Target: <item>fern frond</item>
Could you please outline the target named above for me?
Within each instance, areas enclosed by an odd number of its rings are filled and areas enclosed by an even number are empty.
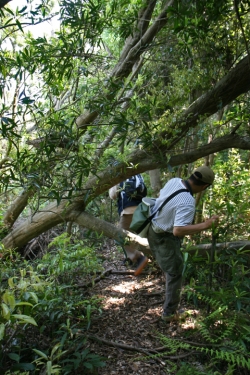
[[[213,357],[217,359],[226,361],[230,363],[237,364],[237,365],[250,370],[250,359],[246,357],[241,354],[238,354],[231,352],[221,350],[217,350],[206,348],[196,348],[196,349],[211,355]]]
[[[208,304],[214,307],[215,308],[221,308],[221,301],[219,301],[207,296],[205,296],[199,292],[195,294],[197,295],[197,297],[201,300],[202,300]]]

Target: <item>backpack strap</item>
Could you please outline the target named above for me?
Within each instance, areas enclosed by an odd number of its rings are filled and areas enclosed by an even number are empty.
[[[168,197],[166,199],[161,205],[153,214],[149,216],[137,231],[137,233],[140,233],[152,220],[156,214],[158,212],[173,198],[177,195],[183,192],[187,192],[189,193],[191,192],[187,189],[183,189],[185,188],[178,190],[173,193]]]
[[[139,174],[134,177],[138,178],[139,182],[140,181],[139,185],[144,185],[144,181],[141,175]]]
[[[161,205],[148,219],[151,221],[158,212],[173,198],[177,195],[183,192],[187,192],[189,193],[191,192],[187,189],[182,189],[178,190],[173,193],[168,197],[166,199]]]

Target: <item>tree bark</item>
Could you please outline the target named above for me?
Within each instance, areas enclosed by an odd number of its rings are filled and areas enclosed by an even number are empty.
[[[150,171],[149,170],[150,181],[151,187],[153,191],[153,196],[156,197],[159,195],[160,190],[162,186],[161,182],[161,178],[160,169],[155,169]]]
[[[34,195],[35,191],[36,190],[31,188],[22,192],[11,204],[9,208],[5,212],[3,220],[4,224],[8,227],[12,227],[12,226],[15,222],[23,210],[24,210],[27,205],[29,198],[30,198]]]
[[[147,255],[151,255],[151,254],[147,239],[138,236],[128,231],[122,229],[112,224],[97,218],[86,212],[71,210],[71,212],[66,215],[65,220],[74,222],[83,227],[101,233],[105,236],[116,240],[121,245],[128,241],[138,250]],[[29,224],[28,220],[20,225],[19,225],[18,230],[15,230],[3,240],[4,248],[18,248],[23,246],[31,239],[38,235],[38,231],[37,224],[40,226],[39,233],[45,232],[48,228],[48,224],[52,219],[56,226],[56,219],[58,219],[58,215],[56,215],[55,208],[51,207],[50,212],[41,212],[33,217],[33,222]],[[237,250],[239,249],[250,250],[250,241],[236,241],[232,242],[216,243],[216,250],[220,252],[226,249],[233,249]],[[188,247],[188,249],[183,248],[183,251],[187,251],[191,255],[198,251],[199,255],[207,256],[207,251],[211,250],[212,243],[208,244],[204,244]],[[29,230],[27,232],[27,225]]]
[[[210,143],[205,145],[201,146],[195,150],[193,150],[184,154],[179,154],[172,156],[168,159],[168,155],[169,147],[166,145],[162,146],[158,154],[155,149],[147,151],[147,155],[144,150],[136,150],[129,156],[128,162],[136,164],[137,168],[131,168],[130,171],[131,172],[130,176],[137,171],[137,173],[141,173],[150,170],[158,168],[165,168],[169,165],[173,167],[182,164],[186,164],[191,163],[199,159],[212,153],[221,151],[226,149],[235,148],[249,150],[250,144],[250,137],[244,136],[240,136],[236,133],[232,133],[216,139]]]
[[[139,40],[138,40],[137,36],[134,38],[132,44],[129,38],[121,56],[121,57],[118,63],[114,69],[112,75],[115,79],[119,79],[127,77],[130,73],[133,66],[147,47],[152,42],[154,38],[159,32],[166,24],[168,19],[167,16],[167,9],[174,4],[174,0],[170,0],[163,8],[161,12],[152,24],[147,30],[146,27],[141,28],[142,33],[144,31]],[[146,18],[150,13],[152,16],[152,13],[155,1],[150,1],[149,8],[148,12],[146,9]],[[145,26],[144,16],[143,12],[141,19],[138,23],[139,24],[142,20]],[[125,55],[124,50],[128,50]]]
[[[56,202],[51,202],[47,207],[18,225],[17,227],[13,229],[11,233],[6,236],[2,241],[2,243],[6,248],[17,249],[15,250],[21,249],[25,245],[32,239],[36,237],[42,233],[57,225],[61,223],[65,220],[64,210],[66,202],[61,203],[58,207]]]
[[[225,250],[237,250],[241,249],[245,251],[246,250],[250,250],[250,241],[235,241],[231,242],[227,242],[217,243],[215,248],[216,252],[220,253]],[[203,256],[207,259],[207,254],[211,249],[213,245],[211,240],[211,243],[207,244],[201,244],[189,247],[186,251],[185,247],[183,250],[187,252],[192,255],[193,255],[197,252],[199,253],[198,254]],[[250,256],[250,252],[246,255]],[[250,262],[250,257],[249,259],[248,266]]]
[[[107,237],[115,239],[119,243],[123,245],[125,241],[129,241],[137,249],[145,253],[149,253],[148,241],[128,231],[123,230],[117,227],[112,224],[97,218],[86,212],[71,210],[66,216],[66,209],[63,213],[63,208],[56,207],[55,204],[51,204],[49,210],[40,212],[33,216],[32,220],[29,219],[22,223],[8,235],[4,238],[2,242],[6,248],[14,248],[17,250],[23,247],[28,241],[63,221],[73,221],[79,225],[97,232],[102,233]]]
[[[189,129],[197,126],[197,125],[201,117],[207,118],[230,103],[240,95],[250,91],[250,68],[248,56],[240,61],[229,73],[225,76],[208,92],[195,101],[191,105],[175,123],[168,127],[169,130],[166,131],[161,134],[162,139],[169,140],[167,147],[171,149],[182,139]]]
[[[220,250],[227,249],[233,249],[237,250],[241,248],[245,250],[250,250],[250,241],[234,241],[232,242],[227,242],[217,243],[216,245],[216,249]],[[194,246],[189,248],[191,252],[194,251],[198,250],[200,253],[200,251],[204,251],[204,253],[212,248],[212,243],[208,243],[210,244],[202,244]]]
[[[156,0],[147,0],[144,7],[139,11],[137,24],[136,25],[134,29],[133,35],[130,35],[127,39],[124,46],[119,59],[117,66],[115,67],[111,76],[115,74],[116,70],[117,71],[119,66],[122,66],[124,60],[125,60],[129,53],[132,47],[133,47],[140,41],[141,37],[145,33],[147,29],[153,13],[156,4]]]

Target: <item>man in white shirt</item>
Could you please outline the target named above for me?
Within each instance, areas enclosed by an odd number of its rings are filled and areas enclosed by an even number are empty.
[[[218,224],[219,216],[215,215],[203,222],[198,224],[192,224],[195,212],[195,201],[193,194],[201,192],[212,184],[215,176],[213,171],[208,166],[202,166],[195,170],[188,180],[183,180],[179,178],[174,178],[167,182],[156,201],[153,212],[173,193],[181,189],[186,188],[187,190],[176,195],[156,214],[152,220],[152,224],[149,229],[148,240],[150,248],[156,260],[166,276],[166,292],[162,318],[166,321],[170,321],[174,319],[178,316],[178,307],[180,300],[180,295],[182,282],[183,260],[182,254],[180,249],[181,245],[181,239],[186,235],[192,235],[200,232]]]

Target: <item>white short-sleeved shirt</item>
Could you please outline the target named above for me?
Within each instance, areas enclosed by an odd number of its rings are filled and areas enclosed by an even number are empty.
[[[155,216],[152,221],[153,229],[159,229],[159,231],[164,231],[172,233],[175,226],[186,226],[192,224],[194,218],[195,210],[195,200],[189,192],[183,192],[178,194],[169,201]],[[160,205],[166,200],[166,198],[176,191],[187,187],[182,183],[182,179],[178,178],[174,178],[169,181],[166,184],[160,192],[159,198],[157,198],[154,206],[151,213],[155,212]]]

